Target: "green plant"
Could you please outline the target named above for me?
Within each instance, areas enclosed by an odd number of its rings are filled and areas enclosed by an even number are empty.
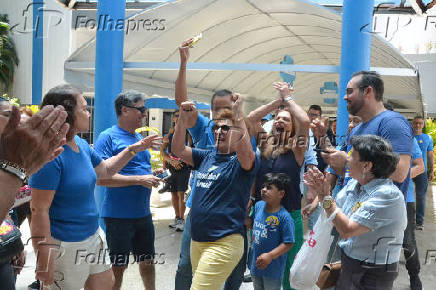
[[[15,69],[19,62],[14,42],[12,40],[10,31],[10,27],[8,23],[8,19],[7,15],[0,15],[0,84],[2,84],[6,92],[12,84],[14,75]]]
[[[432,118],[427,118],[426,121],[426,125],[423,131],[425,133],[431,136],[433,140],[433,143],[435,146],[436,142],[436,120]]]

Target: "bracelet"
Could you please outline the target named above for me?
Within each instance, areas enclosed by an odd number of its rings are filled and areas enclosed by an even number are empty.
[[[25,169],[24,169],[17,164],[6,160],[0,160],[0,169],[14,176],[19,178],[23,183],[23,184],[27,184],[28,182],[28,177],[26,172]]]
[[[333,221],[338,213],[340,209],[338,208],[340,207],[336,207],[335,211],[332,213],[328,219],[329,221]]]
[[[137,152],[134,150],[129,147],[131,146],[128,146],[128,150],[130,154],[134,157],[136,156]]]
[[[254,196],[250,196],[250,200],[254,202],[255,201],[255,197]]]

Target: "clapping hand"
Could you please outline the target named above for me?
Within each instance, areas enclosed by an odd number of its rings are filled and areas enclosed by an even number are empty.
[[[323,119],[317,118],[310,123],[310,127],[312,131],[314,136],[318,138],[318,139],[326,135],[328,127],[329,118],[327,117]]]
[[[316,168],[310,168],[304,175],[304,184],[306,184],[310,190],[317,193],[320,201],[321,200],[322,200],[324,196],[325,196],[329,195],[330,191],[329,189],[329,185],[326,178],[324,174]]]
[[[274,82],[273,84],[273,88],[277,90],[278,90],[280,97],[282,100],[282,102],[285,102],[285,98],[291,96],[291,95],[294,91],[293,87],[288,83],[284,82]]]
[[[66,142],[66,135],[70,126],[66,122],[67,114],[62,106],[54,107],[50,105],[41,109],[37,114],[20,124],[20,112],[18,108],[13,105],[12,111],[7,124],[1,136],[0,158],[16,164],[25,169],[28,175],[34,174],[46,163],[52,160],[61,154],[63,150],[63,146]]]

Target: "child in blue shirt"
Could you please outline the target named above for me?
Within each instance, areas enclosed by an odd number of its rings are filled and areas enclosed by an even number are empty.
[[[251,247],[250,269],[255,290],[271,290],[280,289],[284,272],[286,259],[286,254],[291,248],[294,242],[294,222],[287,210],[281,204],[281,200],[285,195],[290,179],[285,173],[267,173],[264,178],[264,183],[261,192],[262,201],[256,202],[253,220],[253,229]]]

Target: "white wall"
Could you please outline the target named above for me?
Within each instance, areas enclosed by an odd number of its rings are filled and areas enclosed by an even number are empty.
[[[161,109],[149,109],[149,125],[150,127],[154,127],[158,128],[162,133],[163,117],[163,110]]]
[[[65,9],[54,0],[45,0],[44,25],[43,93],[44,95],[51,87],[64,82],[64,63],[66,59],[71,53],[71,11]],[[13,30],[13,39],[15,43],[19,59],[19,64],[16,70],[11,94],[15,97],[20,98],[21,102],[26,104],[31,103],[32,97],[32,30],[33,12],[32,1],[23,0],[5,1],[0,1],[0,9],[1,13],[8,14],[9,20],[11,26],[17,25]]]

